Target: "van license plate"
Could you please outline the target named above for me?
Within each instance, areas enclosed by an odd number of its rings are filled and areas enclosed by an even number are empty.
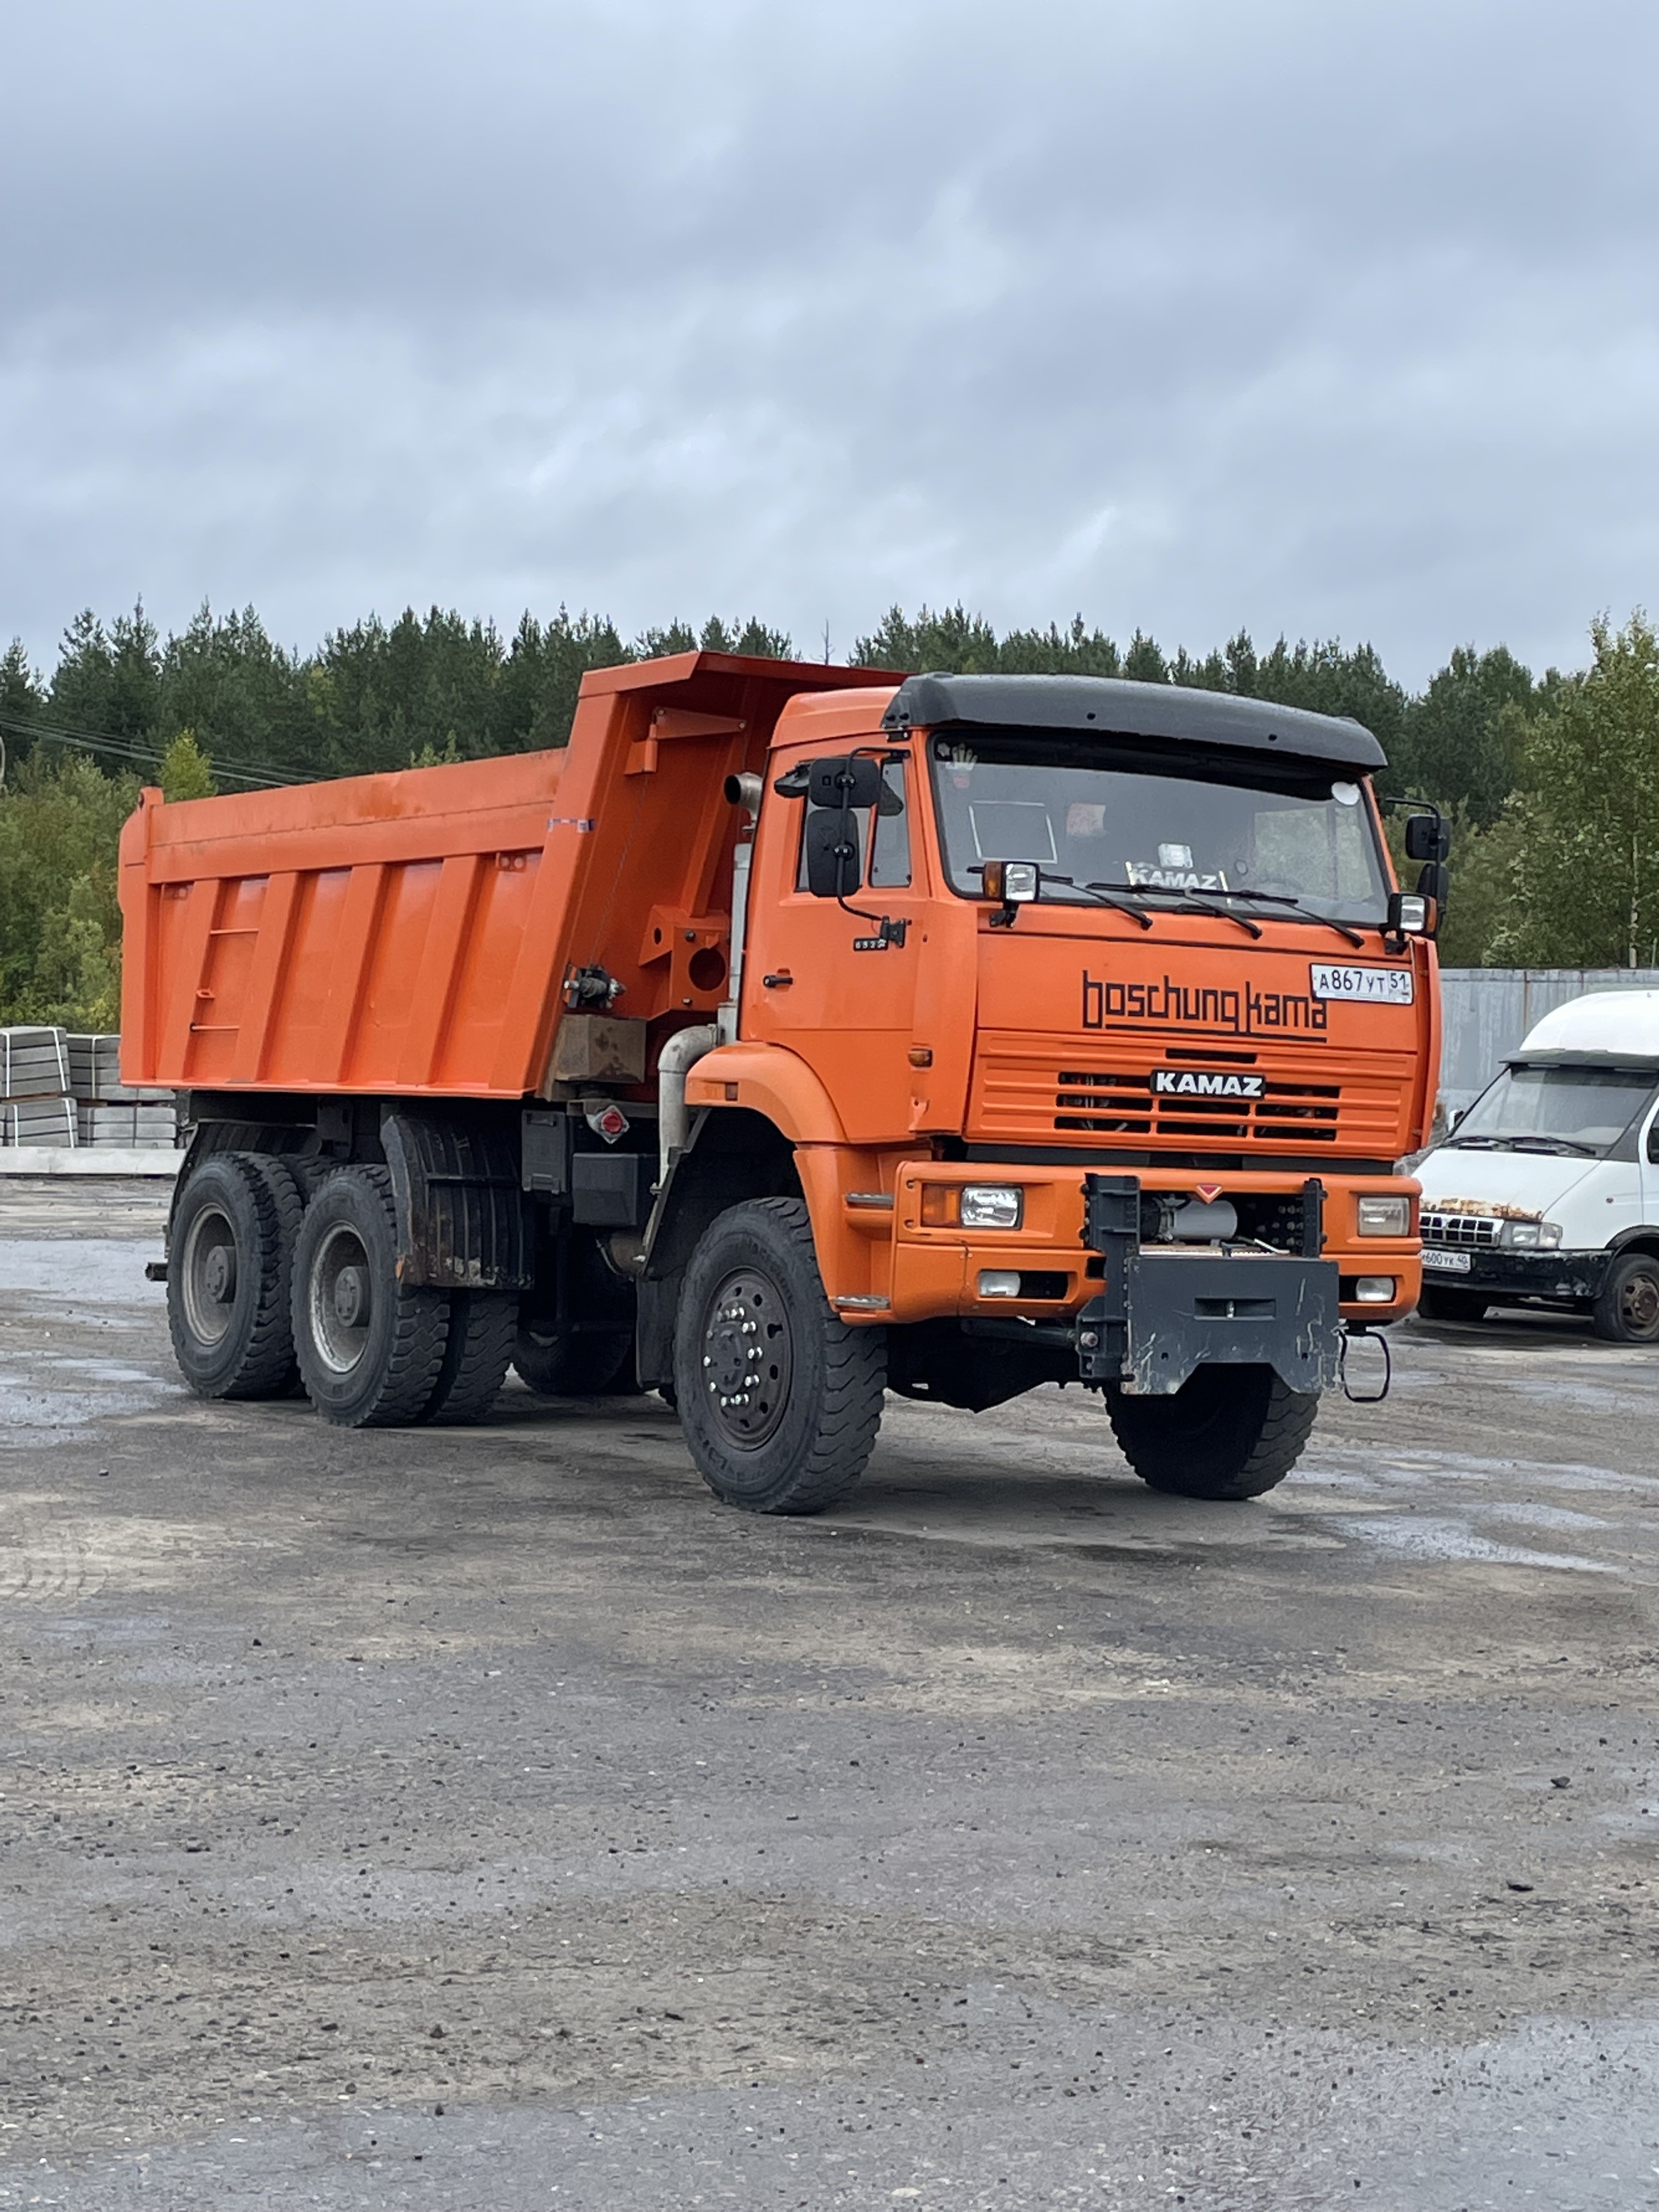
[[[1470,1270],[1470,1255],[1468,1251],[1425,1247],[1421,1250],[1421,1261],[1424,1269],[1428,1272],[1468,1273]]]

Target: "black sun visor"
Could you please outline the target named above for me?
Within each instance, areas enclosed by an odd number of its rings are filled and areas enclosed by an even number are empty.
[[[981,726],[1135,737],[1294,757],[1366,770],[1385,767],[1387,758],[1376,738],[1358,722],[1225,694],[1177,686],[1086,677],[920,674],[902,682],[883,717],[883,728],[897,734],[917,727]]]

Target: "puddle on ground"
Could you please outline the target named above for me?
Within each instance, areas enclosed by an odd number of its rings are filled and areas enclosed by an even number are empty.
[[[27,1293],[64,1302],[71,1308],[142,1304],[161,1309],[165,1304],[165,1288],[145,1279],[143,1268],[154,1253],[136,1241],[100,1238],[67,1240],[30,1240],[0,1238],[0,1292]]]
[[[1498,1542],[1477,1534],[1465,1520],[1415,1514],[1371,1517],[1358,1516],[1345,1518],[1341,1525],[1344,1535],[1414,1559],[1510,1565],[1596,1574],[1616,1574],[1624,1571],[1613,1563],[1563,1553],[1547,1553]]]
[[[178,1378],[161,1369],[82,1346],[116,1334],[131,1340],[161,1319],[165,1290],[143,1278],[148,1247],[134,1241],[107,1238],[43,1240],[0,1237],[0,1316],[5,1322],[6,1363],[0,1370],[0,1447],[27,1444],[106,1419],[143,1413],[183,1394]]]

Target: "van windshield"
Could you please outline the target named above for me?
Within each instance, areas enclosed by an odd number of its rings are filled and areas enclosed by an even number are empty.
[[[1455,1148],[1530,1150],[1605,1155],[1626,1131],[1654,1092],[1653,1078],[1633,1071],[1563,1066],[1515,1066],[1506,1069],[1468,1110],[1447,1143]]]
[[[1133,738],[975,730],[934,736],[928,746],[939,831],[951,887],[968,896],[980,896],[984,864],[994,860],[1037,861],[1043,902],[1097,904],[1101,895],[1147,904],[1223,902],[1246,914],[1254,902],[1284,915],[1376,926],[1386,922],[1388,890],[1373,817],[1358,783],[1316,762],[1272,759]]]

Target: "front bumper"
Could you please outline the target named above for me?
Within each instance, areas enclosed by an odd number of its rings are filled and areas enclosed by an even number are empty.
[[[1011,1322],[1073,1325],[1103,1289],[1104,1260],[1085,1221],[1086,1182],[1135,1184],[1142,1194],[1193,1188],[1201,1172],[1161,1168],[1133,1176],[1091,1177],[1086,1154],[1076,1164],[899,1162],[891,1211],[848,1211],[844,1218],[873,1265],[849,1268],[844,1288],[854,1296],[833,1300],[848,1318],[902,1325],[951,1318],[985,1324]],[[1412,1181],[1338,1173],[1313,1177],[1281,1171],[1234,1170],[1217,1173],[1206,1182],[1224,1198],[1246,1194],[1285,1205],[1285,1227],[1269,1238],[1277,1252],[1239,1248],[1148,1246],[1144,1260],[1189,1270],[1198,1259],[1231,1267],[1257,1260],[1282,1267],[1287,1260],[1322,1261],[1334,1270],[1336,1312],[1352,1327],[1382,1327],[1405,1318],[1418,1303],[1418,1239],[1361,1237],[1355,1232],[1358,1200],[1381,1191],[1416,1194]],[[927,1226],[922,1200],[931,1184],[995,1181],[1020,1184],[1025,1194],[1024,1221],[1018,1231],[989,1231]],[[1019,1274],[1020,1297],[989,1299],[977,1287],[987,1271]],[[1358,1301],[1356,1279],[1365,1275],[1391,1279],[1395,1294],[1383,1304]],[[1319,1224],[1311,1242],[1304,1231],[1302,1210],[1310,1182],[1318,1192]],[[1185,1274],[1169,1279],[1173,1286],[1196,1280]],[[1193,1297],[1225,1294],[1193,1290]]]
[[[1334,1387],[1340,1376],[1342,1339],[1339,1263],[1316,1256],[1322,1243],[1317,1207],[1310,1219],[1309,1251],[1302,1255],[1226,1252],[1210,1248],[1145,1249],[1139,1239],[1140,1189],[1136,1177],[1091,1175],[1085,1181],[1085,1243],[1103,1260],[1103,1290],[1078,1318],[1079,1373],[1085,1381],[1117,1383],[1133,1395],[1165,1395],[1177,1391],[1200,1365],[1270,1366],[1293,1391],[1313,1394]]]
[[[1614,1255],[1604,1249],[1594,1250],[1521,1251],[1495,1246],[1454,1248],[1449,1256],[1468,1261],[1468,1268],[1448,1267],[1430,1255],[1446,1248],[1424,1247],[1422,1279],[1424,1288],[1483,1294],[1492,1303],[1517,1300],[1592,1301],[1599,1296]]]

